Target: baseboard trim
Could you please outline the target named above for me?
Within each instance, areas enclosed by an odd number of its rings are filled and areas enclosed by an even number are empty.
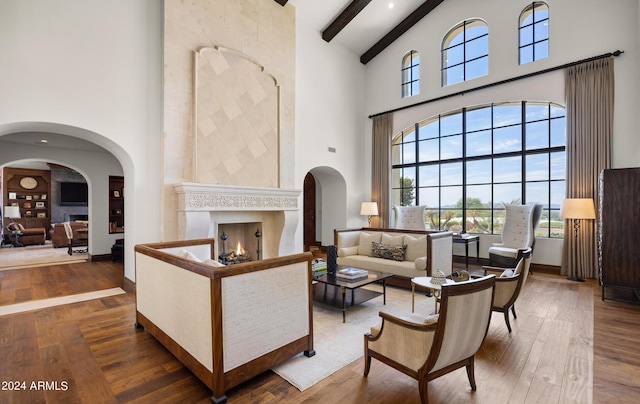
[[[132,281],[125,276],[123,282],[123,287],[122,287],[127,293],[131,293],[135,294],[136,292],[136,285],[134,281]]]

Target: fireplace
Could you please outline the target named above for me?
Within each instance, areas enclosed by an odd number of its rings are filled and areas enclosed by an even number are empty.
[[[219,224],[217,233],[218,237],[217,242],[221,251],[218,257],[219,261],[224,264],[234,264],[249,261],[258,260],[262,258],[262,223],[258,222],[253,222],[249,223],[239,223]]]
[[[237,249],[236,244],[230,245],[231,233],[226,230],[230,224],[244,229],[237,230],[249,235],[242,236],[244,249],[255,257],[257,248],[255,233],[257,229],[261,232],[261,258],[270,258],[302,252],[302,242],[297,243],[295,236],[299,221],[299,202],[301,191],[289,189],[239,186],[195,183],[181,183],[174,186],[178,197],[178,221],[179,239],[215,238],[215,256],[218,257],[222,252],[221,233],[226,231],[228,238],[224,249],[231,250]]]

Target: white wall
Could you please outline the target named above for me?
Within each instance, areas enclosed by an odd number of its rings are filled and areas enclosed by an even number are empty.
[[[0,69],[0,136],[20,129],[37,127],[43,133],[64,124],[68,135],[83,138],[102,146],[116,157],[123,167],[127,192],[125,211],[126,230],[125,237],[125,277],[135,281],[133,247],[137,243],[158,241],[160,234],[160,188],[161,180],[160,161],[162,118],[161,102],[162,46],[162,2],[154,0],[126,0],[98,1],[72,0],[57,1],[39,0],[3,0],[0,16],[0,53],[3,59]]]
[[[464,0],[447,0],[367,65],[365,110],[367,114],[373,114],[510,78],[614,51],[618,49],[626,52],[615,60],[616,87],[613,152],[613,167],[637,166],[639,162],[638,117],[637,113],[639,81],[637,71],[639,66],[638,51],[638,0],[622,0],[603,3],[596,0],[548,0],[550,19],[550,54],[549,58],[522,66],[518,66],[518,17],[523,8],[532,2],[528,0],[471,2]],[[443,88],[440,84],[440,52],[442,38],[451,27],[468,18],[481,18],[487,22],[489,29],[489,75]],[[429,104],[394,114],[394,129],[398,131],[417,121],[439,113],[475,104],[526,99],[557,102],[564,105],[564,72],[559,71],[503,86],[468,94]],[[399,67],[402,56],[411,48],[420,51],[421,94],[401,100]],[[534,262],[555,265],[561,265],[562,244],[560,240],[537,239]],[[483,237],[481,244],[481,256],[487,256],[486,251],[495,237]]]
[[[296,174],[295,179],[296,187],[301,189],[307,172],[317,167],[331,167],[341,174],[346,183],[346,205],[340,206],[340,224],[322,222],[322,245],[333,244],[333,227],[362,226],[367,222],[359,215],[360,203],[370,199],[371,182],[370,177],[371,169],[370,132],[365,131],[366,115],[364,111],[365,78],[365,67],[359,61],[359,56],[334,43],[329,44],[322,39],[320,33],[314,30],[303,19],[297,19],[296,24]],[[322,220],[329,220],[332,211],[326,202],[342,203],[331,198],[331,189],[323,185]],[[329,152],[328,147],[336,148],[336,153]]]
[[[122,176],[123,172],[120,164],[111,153],[82,152],[66,149],[55,149],[34,145],[27,145],[5,142],[0,138],[0,166],[23,160],[38,160],[67,166],[81,173],[87,181],[89,190],[89,254],[94,255],[110,254],[110,249],[116,239],[122,238],[122,234],[109,234],[108,225],[109,221],[108,184],[110,175]]]

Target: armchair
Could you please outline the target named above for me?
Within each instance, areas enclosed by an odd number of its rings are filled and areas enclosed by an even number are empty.
[[[416,314],[397,317],[383,312],[379,313],[382,318],[382,325],[371,328],[371,333],[364,336],[365,354],[365,363],[364,376],[370,372],[371,358],[375,358],[417,380],[422,404],[428,402],[428,382],[461,367],[466,367],[467,374],[472,390],[476,390],[474,371],[474,356],[486,336],[491,316],[491,307],[494,293],[495,275],[489,276],[464,282],[443,285],[441,291],[441,304],[439,314],[426,317]]]
[[[508,331],[512,332],[509,319],[509,308],[512,312],[515,319],[516,318],[515,303],[518,297],[522,287],[526,281],[529,271],[531,256],[531,248],[523,252],[521,258],[513,269],[509,269],[484,266],[484,276],[492,274],[496,276],[495,294],[493,302],[492,311],[503,313]]]
[[[501,243],[495,243],[488,249],[490,262],[491,266],[514,268],[522,257],[523,251],[530,248],[532,253],[535,245],[535,232],[541,217],[542,209],[542,205],[537,204],[533,205],[505,205],[505,222],[503,226],[501,237]]]
[[[71,255],[73,254],[73,247],[88,247],[88,237],[87,228],[76,229],[75,232],[70,223],[71,222],[63,222],[64,229],[68,240],[68,254]],[[87,248],[80,250],[76,252],[82,252],[87,253]]]

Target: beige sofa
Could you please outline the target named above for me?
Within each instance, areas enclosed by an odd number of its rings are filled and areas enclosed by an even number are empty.
[[[338,256],[337,265],[356,267],[371,270],[393,273],[394,277],[388,279],[387,283],[410,288],[410,279],[419,276],[431,276],[433,272],[439,269],[447,275],[452,273],[452,252],[453,241],[451,232],[443,232],[412,230],[393,229],[359,228],[361,229],[334,229],[334,242],[337,247]],[[406,246],[400,260],[383,258],[372,256],[372,242],[389,246]]]
[[[297,354],[313,355],[311,267],[312,254],[306,253],[227,266],[211,266],[214,239],[197,240],[141,245],[135,246],[136,284],[136,320],[139,328],[143,327],[161,343],[213,391],[212,401],[216,403],[226,402],[225,391],[259,374]]]

